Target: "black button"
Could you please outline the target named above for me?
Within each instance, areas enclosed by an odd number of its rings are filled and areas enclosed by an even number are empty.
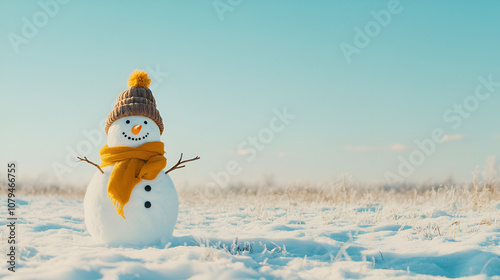
[[[147,192],[151,191],[151,186],[150,185],[146,185],[145,188],[145,189]]]
[[[145,207],[148,208],[150,208],[151,207],[151,203],[148,201],[145,202]]]

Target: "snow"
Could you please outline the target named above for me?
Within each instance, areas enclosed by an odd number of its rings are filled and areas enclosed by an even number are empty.
[[[96,244],[85,229],[82,198],[18,195],[19,209],[17,254],[18,262],[15,273],[9,272],[4,260],[0,274],[3,279],[250,279],[444,279],[453,278],[476,279],[500,279],[500,213],[498,196],[474,192],[464,188],[410,192],[356,190],[348,191],[327,187],[321,189],[265,191],[230,191],[213,194],[197,190],[179,190],[180,205],[178,222],[170,243],[165,246],[116,246]],[[0,197],[2,217],[6,215],[6,195]],[[2,253],[7,251],[6,232],[2,230]]]

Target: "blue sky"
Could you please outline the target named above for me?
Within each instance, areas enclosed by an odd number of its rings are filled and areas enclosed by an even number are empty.
[[[405,181],[443,180],[451,176],[458,181],[469,180],[475,168],[483,169],[488,157],[499,154],[500,87],[494,86],[489,97],[480,101],[456,129],[443,116],[449,109],[456,118],[455,105],[471,99],[480,83],[479,77],[500,82],[500,19],[497,14],[500,4],[496,1],[484,1],[479,5],[470,1],[198,1],[70,1],[66,3],[50,1],[4,1],[0,3],[0,75],[2,106],[0,117],[4,129],[0,141],[0,162],[18,161],[21,175],[28,179],[60,180],[64,183],[86,183],[95,170],[88,165],[68,166],[67,156],[80,148],[92,160],[100,162],[98,152],[106,139],[97,139],[94,143],[85,136],[88,131],[104,131],[99,124],[109,113],[119,93],[126,89],[128,75],[136,68],[155,72],[153,92],[165,124],[164,140],[169,164],[176,162],[181,151],[188,157],[199,156],[203,159],[171,175],[176,183],[206,184],[214,181],[211,175],[226,172],[228,163],[238,163],[237,174],[230,176],[230,182],[254,182],[272,174],[277,182],[331,182],[346,172],[359,181],[384,181],[387,171],[397,175],[402,158],[410,159],[412,153],[419,150],[414,141],[431,137],[432,130],[441,129],[445,135],[434,149]],[[295,117],[250,159],[248,145],[239,145],[269,128],[270,122],[284,107]],[[344,43],[356,47],[357,28],[372,33],[368,43],[347,59],[340,46]],[[391,16],[383,24],[377,23],[372,13]],[[53,169],[59,165],[59,176]]]

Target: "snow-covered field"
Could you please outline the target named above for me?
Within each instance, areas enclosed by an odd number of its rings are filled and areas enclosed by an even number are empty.
[[[82,197],[30,195],[18,193],[19,208],[17,234],[18,261],[15,274],[7,270],[6,211],[6,195],[0,195],[2,220],[2,266],[0,277],[4,279],[252,279],[440,279],[463,277],[467,279],[500,279],[500,205],[498,192],[461,187],[419,191],[395,191],[352,189],[336,185],[307,188],[293,188],[228,191],[206,193],[193,190],[181,190],[179,219],[171,244],[165,247],[112,247],[95,244],[84,228]]]

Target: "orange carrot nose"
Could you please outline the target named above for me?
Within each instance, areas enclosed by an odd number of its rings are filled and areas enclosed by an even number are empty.
[[[142,125],[137,125],[133,126],[131,130],[134,135],[135,135],[139,134],[142,128]]]

